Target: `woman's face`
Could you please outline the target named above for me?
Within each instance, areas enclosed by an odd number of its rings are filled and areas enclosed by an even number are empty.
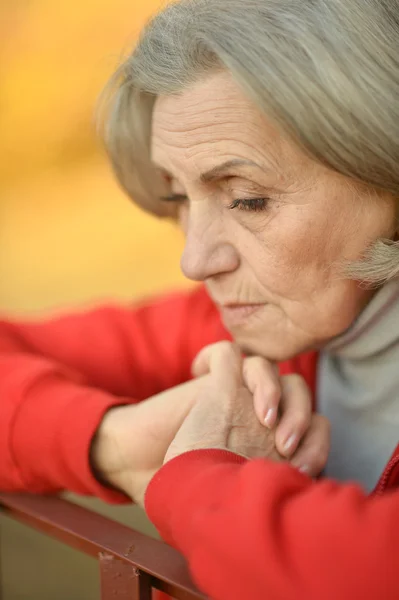
[[[367,247],[379,237],[394,237],[395,203],[391,198],[380,198],[311,160],[260,114],[227,73],[217,73],[180,94],[157,98],[153,116],[152,159],[170,183],[170,196],[180,203],[180,220],[186,236],[186,242],[181,261],[182,271],[190,279],[205,282],[211,296],[219,308],[224,322],[244,351],[263,355],[271,359],[284,360],[305,350],[319,347],[348,328],[370,298],[371,292],[342,276],[342,264],[359,258]]]

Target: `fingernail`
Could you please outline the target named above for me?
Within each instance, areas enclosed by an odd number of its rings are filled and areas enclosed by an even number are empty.
[[[283,447],[284,454],[285,453],[290,453],[290,452],[296,443],[297,441],[297,435],[295,434],[293,434],[289,436]]]
[[[276,408],[270,408],[267,412],[265,417],[264,422],[267,427],[272,428],[275,422],[276,418],[277,412]]]
[[[309,465],[305,464],[298,468],[299,472],[303,473],[304,474],[309,475],[310,471],[310,469]]]

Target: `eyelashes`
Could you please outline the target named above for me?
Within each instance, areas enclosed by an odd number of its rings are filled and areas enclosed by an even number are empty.
[[[266,197],[256,198],[236,199],[231,202],[227,207],[231,210],[236,209],[245,211],[260,212],[266,209],[270,200],[270,199]],[[160,200],[166,202],[173,202],[180,203],[184,202],[188,200],[187,196],[183,194],[171,194],[173,195],[165,196],[161,197]]]
[[[247,199],[238,199],[234,200],[227,208],[232,209],[238,208],[240,210],[258,212],[262,211],[266,209],[270,198],[249,198]]]

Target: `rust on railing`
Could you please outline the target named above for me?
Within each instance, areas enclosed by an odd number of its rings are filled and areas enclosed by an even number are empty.
[[[9,516],[65,543],[99,560],[101,583],[101,600],[111,600],[117,592],[119,598],[129,600],[150,600],[152,588],[160,590],[179,600],[205,600],[205,596],[193,584],[187,570],[185,562],[181,555],[161,541],[149,537],[134,530],[91,511],[58,497],[0,493],[0,508]]]
[[[101,592],[102,600],[117,596],[119,600],[151,600],[151,579],[149,575],[139,570],[135,567],[129,564],[121,562],[118,558],[109,554],[100,553],[99,560],[100,564],[101,584]]]

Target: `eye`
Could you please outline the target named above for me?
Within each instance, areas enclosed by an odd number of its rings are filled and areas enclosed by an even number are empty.
[[[265,210],[267,206],[270,199],[268,198],[250,198],[246,199],[239,199],[233,200],[231,204],[227,208],[232,209],[238,208],[240,210],[259,212]]]

